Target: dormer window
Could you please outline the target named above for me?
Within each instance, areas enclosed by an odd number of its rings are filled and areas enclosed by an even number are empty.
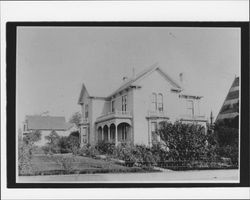
[[[160,92],[158,95],[158,108],[159,112],[163,112],[163,96]]]

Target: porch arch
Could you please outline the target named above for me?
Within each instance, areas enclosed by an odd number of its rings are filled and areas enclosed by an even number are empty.
[[[116,134],[116,126],[113,122],[110,126],[110,138],[111,142],[115,142]]]
[[[103,139],[103,129],[100,125],[98,128],[98,142],[102,141]]]
[[[109,135],[109,129],[108,125],[104,125],[103,130],[103,135],[104,135],[103,139],[104,141],[108,141],[109,137],[108,133]]]
[[[122,122],[118,124],[117,127],[118,142],[127,142],[131,141],[132,132],[132,128],[130,124],[125,122]]]

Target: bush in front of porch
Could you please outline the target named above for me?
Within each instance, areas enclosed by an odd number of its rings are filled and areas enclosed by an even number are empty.
[[[150,148],[144,145],[134,145],[126,143],[122,143],[117,146],[116,147],[114,143],[103,142],[99,142],[95,147],[99,152],[99,153],[104,154],[110,158],[117,159],[125,161],[125,165],[129,166],[133,166],[150,167],[155,166],[157,162],[156,158],[153,154]]]

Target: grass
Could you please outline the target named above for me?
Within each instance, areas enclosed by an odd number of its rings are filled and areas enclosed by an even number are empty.
[[[47,155],[34,155],[31,161],[32,166],[33,170],[32,173],[28,174],[21,174],[24,175],[48,175],[71,174],[81,174],[92,173],[90,174],[97,173],[116,173],[139,172],[150,172],[157,171],[150,168],[130,167],[119,165],[111,161],[101,160],[80,156],[76,156],[64,154],[60,154],[62,155],[55,155],[51,156]],[[68,162],[67,159],[70,161],[66,164],[71,168],[69,169],[65,168],[60,164],[62,163],[57,161],[62,159],[64,159]]]

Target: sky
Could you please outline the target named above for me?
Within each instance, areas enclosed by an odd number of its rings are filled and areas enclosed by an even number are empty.
[[[194,92],[203,96],[202,107],[203,112],[208,119],[211,110],[216,118],[235,76],[240,76],[240,28],[206,28],[190,27],[186,28],[178,27],[83,27],[18,27],[17,34],[17,119],[19,127],[24,120],[26,115],[40,114],[47,111],[53,116],[65,116],[67,121],[73,113],[80,111],[80,107],[77,103],[82,84],[89,81],[96,82],[96,87],[101,84],[106,85],[110,90],[115,89],[120,85],[124,76],[131,77],[134,69],[136,74],[155,63],[156,63],[174,79],[178,80],[179,74],[183,72],[183,78],[186,86]]]

